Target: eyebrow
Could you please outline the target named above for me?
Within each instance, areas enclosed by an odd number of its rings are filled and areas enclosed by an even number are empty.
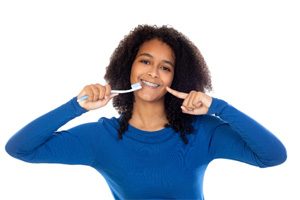
[[[140,54],[136,57],[144,56],[151,57],[149,58],[154,58],[151,54],[147,53],[142,53]],[[174,66],[174,65],[171,61],[167,60],[163,60],[163,62],[168,64],[172,66],[173,68]]]

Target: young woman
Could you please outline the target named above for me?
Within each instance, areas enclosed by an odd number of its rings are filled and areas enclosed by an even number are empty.
[[[211,90],[211,81],[208,69],[202,56],[196,46],[182,34],[172,28],[164,26],[160,27],[144,25],[137,27],[121,41],[113,54],[105,75],[107,85],[93,84],[85,86],[79,94],[66,103],[31,122],[13,136],[6,145],[7,152],[14,157],[31,163],[56,163],[88,165],[96,169],[106,180],[115,199],[204,199],[202,188],[204,173],[209,163],[214,159],[221,158],[236,160],[260,167],[268,167],[280,164],[286,160],[286,150],[282,143],[269,131],[257,122],[225,101],[205,94],[205,90]],[[96,122],[86,123],[64,131],[56,131],[63,125],[74,118],[90,110],[99,109],[107,104],[111,99],[120,116],[109,118],[102,117]],[[129,93],[116,95],[111,93],[111,89],[128,89],[133,84],[138,82],[142,83],[142,89]],[[78,102],[77,99],[86,95],[88,99]]]

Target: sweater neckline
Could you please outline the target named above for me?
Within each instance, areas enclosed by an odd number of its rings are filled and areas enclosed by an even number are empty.
[[[132,139],[136,140],[140,142],[147,143],[160,143],[165,141],[171,138],[172,136],[176,135],[176,132],[170,127],[165,127],[159,130],[153,131],[148,131],[137,128],[132,125],[128,123],[128,129],[124,135]]]

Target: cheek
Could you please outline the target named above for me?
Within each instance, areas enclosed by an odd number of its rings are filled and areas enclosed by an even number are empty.
[[[139,73],[140,70],[141,72],[141,68],[138,63],[133,63],[131,70],[132,75],[133,74],[135,74]]]
[[[166,86],[170,87],[172,85],[172,81],[173,79],[169,77],[170,78],[167,78],[163,80],[164,86]]]
[[[173,81],[174,75],[173,73],[169,78],[168,76],[168,82],[167,80],[168,86],[171,86]]]
[[[137,78],[147,73],[147,68],[142,65],[141,65],[138,63],[132,65],[131,74],[132,78],[136,79]]]
[[[140,78],[143,73],[143,71],[140,67],[140,66],[133,64],[131,69],[130,80],[132,83],[137,82],[139,78]]]
[[[136,75],[138,70],[137,71],[137,66],[133,64],[131,70],[131,76],[135,76]]]

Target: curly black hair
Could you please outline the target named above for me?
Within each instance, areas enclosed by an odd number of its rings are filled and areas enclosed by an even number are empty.
[[[139,25],[121,40],[118,46],[113,53],[110,59],[110,63],[106,68],[106,72],[104,79],[115,89],[127,89],[131,87],[130,78],[131,69],[133,62],[140,47],[143,43],[152,39],[157,39],[165,43],[171,47],[175,55],[175,61],[174,76],[171,88],[180,91],[188,93],[193,90],[205,92],[212,90],[210,73],[203,57],[198,48],[184,35],[173,28],[165,25],[160,27],[147,25]],[[166,92],[164,101],[167,118],[169,123],[165,124],[165,128],[171,126],[180,136],[186,145],[188,142],[186,135],[191,133],[194,130],[192,124],[195,116],[183,113],[182,112],[180,107],[184,101]],[[122,140],[122,136],[128,127],[128,122],[132,116],[134,97],[133,93],[127,93],[114,97],[113,102],[113,106],[121,116],[119,122],[120,126],[118,132],[118,138]]]

